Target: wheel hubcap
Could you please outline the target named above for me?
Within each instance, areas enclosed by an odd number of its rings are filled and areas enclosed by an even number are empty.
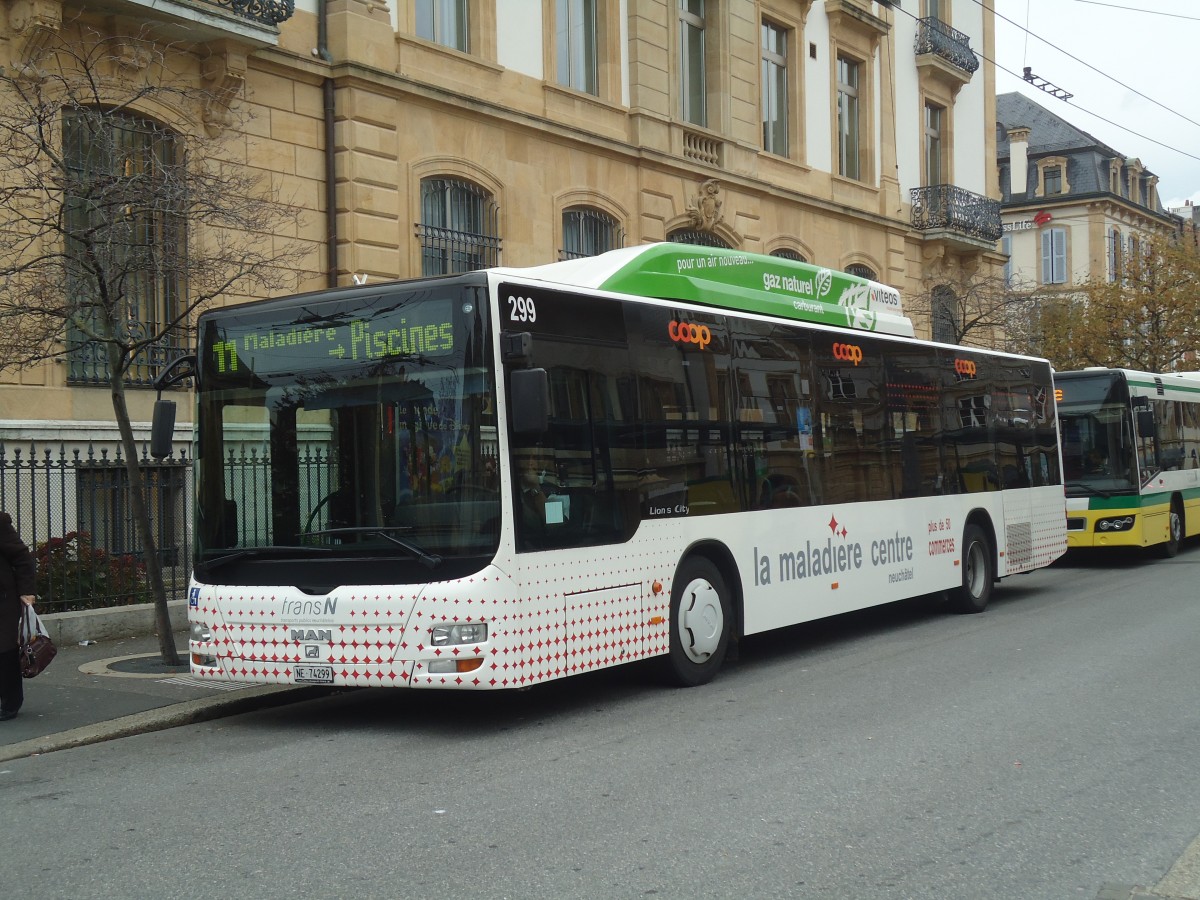
[[[692,662],[704,663],[716,652],[724,630],[723,611],[719,594],[710,583],[703,579],[696,579],[688,584],[681,598],[679,618],[679,635],[681,647]]]
[[[984,588],[984,580],[986,573],[986,568],[982,548],[978,543],[974,543],[968,550],[966,561],[965,583],[972,596],[977,598],[982,596]]]

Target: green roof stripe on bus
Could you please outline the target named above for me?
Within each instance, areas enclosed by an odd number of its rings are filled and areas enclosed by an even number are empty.
[[[646,297],[677,300],[847,328],[913,337],[912,322],[903,315],[899,293],[894,288],[841,272],[779,257],[695,245],[663,242],[616,250],[587,259],[565,261],[525,270],[525,274],[563,283]]]

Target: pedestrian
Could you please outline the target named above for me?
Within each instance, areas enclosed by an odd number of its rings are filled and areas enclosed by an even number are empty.
[[[36,598],[36,561],[33,554],[17,533],[8,514],[0,512],[0,721],[9,720],[16,716],[23,702],[23,680],[20,663],[19,646],[19,634],[25,605],[32,606]]]

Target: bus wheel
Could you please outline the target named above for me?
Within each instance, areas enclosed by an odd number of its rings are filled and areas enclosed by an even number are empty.
[[[667,679],[678,685],[688,687],[704,684],[713,678],[725,659],[730,635],[731,608],[728,590],[717,567],[705,558],[694,558],[685,562],[677,574],[671,600],[670,627],[670,650],[665,662]]]
[[[1159,555],[1164,558],[1172,558],[1178,554],[1183,539],[1184,525],[1183,511],[1178,499],[1173,499],[1169,510],[1169,534],[1166,542],[1158,546]]]
[[[994,581],[994,566],[991,547],[984,531],[978,525],[968,524],[963,532],[962,585],[949,593],[951,602],[957,613],[981,613],[989,603]]]

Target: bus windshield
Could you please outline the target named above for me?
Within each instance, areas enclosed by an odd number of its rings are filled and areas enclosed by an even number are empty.
[[[1061,379],[1058,384],[1061,395],[1058,405],[1066,492],[1069,497],[1135,491],[1138,483],[1128,388],[1119,373],[1104,372],[1091,375]]]
[[[284,565],[291,568],[290,584],[411,583],[483,566],[498,544],[500,504],[496,462],[495,396],[486,297],[481,281],[452,280],[383,288],[373,295],[358,289],[305,304],[264,304],[209,313],[200,320],[199,349],[196,570],[198,577],[217,584],[235,576],[239,582],[272,583]]]

